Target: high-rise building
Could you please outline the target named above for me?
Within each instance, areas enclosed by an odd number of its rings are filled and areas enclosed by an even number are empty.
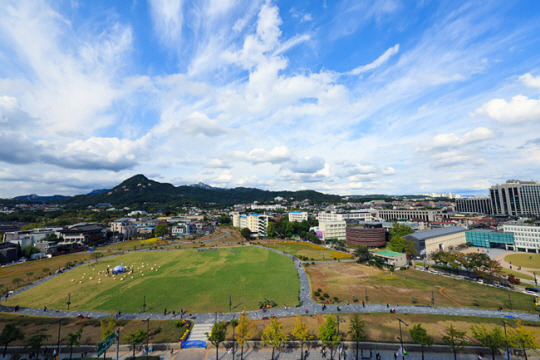
[[[243,228],[249,228],[252,233],[252,235],[260,237],[261,236],[266,236],[267,232],[268,224],[268,216],[260,214],[251,214],[247,215],[234,212],[233,214],[232,212],[233,224],[234,227]]]
[[[456,212],[468,213],[487,214],[492,214],[492,206],[490,197],[486,196],[480,196],[476,197],[456,199]]]
[[[490,188],[490,197],[494,216],[495,215],[520,216],[535,215],[540,215],[540,182],[534,181],[509,180],[503,184],[498,184]]]

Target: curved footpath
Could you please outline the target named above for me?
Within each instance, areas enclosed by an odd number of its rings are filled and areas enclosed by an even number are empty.
[[[299,276],[300,284],[300,300],[303,306],[271,309],[265,312],[257,310],[247,312],[251,319],[260,319],[273,316],[280,317],[290,317],[298,314],[305,315],[332,313],[388,313],[389,309],[386,304],[373,304],[327,305],[326,310],[322,310],[322,305],[315,302],[310,298],[311,291],[308,277],[300,261],[292,255],[273,249],[256,245],[249,245],[278,253],[291,258]],[[511,311],[503,311],[468,308],[438,307],[389,304],[399,313],[465,316],[472,316],[496,318],[509,317],[532,321],[540,321],[540,315],[536,314]],[[76,317],[80,315],[96,318],[104,318],[109,316],[109,312],[81,311],[53,310],[43,311],[43,309],[29,308],[21,308],[16,313],[14,307],[0,305],[0,312],[40,316],[61,317]],[[206,324],[221,320],[228,321],[239,316],[241,312],[231,313],[199,313],[187,314],[183,318],[191,318],[197,323]],[[181,319],[180,315],[157,313],[123,313],[117,318],[126,319],[150,319],[162,320]],[[12,294],[16,295],[50,279],[60,274],[54,274],[35,283],[20,289]],[[176,249],[174,250],[157,250],[160,251],[185,251],[194,249]],[[86,262],[75,267],[83,266],[91,262]],[[2,296],[1,301],[6,300]]]

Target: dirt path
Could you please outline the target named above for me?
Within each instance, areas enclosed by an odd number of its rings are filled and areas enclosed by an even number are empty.
[[[446,287],[443,287],[439,289],[439,292],[442,296],[446,298],[458,306],[460,306],[460,307],[462,306],[458,303],[452,298],[445,294],[443,292],[445,288]]]

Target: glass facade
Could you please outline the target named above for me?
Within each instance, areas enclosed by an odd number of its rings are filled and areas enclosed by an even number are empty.
[[[466,231],[466,242],[472,246],[476,247],[487,248],[496,247],[500,247],[508,245],[514,246],[514,235],[511,233],[502,233],[491,231],[473,231]]]

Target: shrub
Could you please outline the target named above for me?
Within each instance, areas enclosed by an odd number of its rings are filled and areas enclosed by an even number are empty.
[[[407,267],[406,266],[402,266],[401,268],[400,266],[400,270],[407,270]]]
[[[318,292],[322,292],[322,289],[320,288],[317,289]]]
[[[329,298],[329,294],[328,293],[324,293],[323,295],[325,298]]]
[[[338,302],[339,300],[340,299],[336,296],[333,297],[334,302]]]
[[[324,301],[325,300],[324,296],[319,296],[319,300]]]
[[[412,303],[415,304],[418,302],[417,298],[413,296],[412,299]]]
[[[353,303],[354,302],[358,302],[358,300],[357,296],[352,296]]]
[[[320,294],[318,291],[314,291],[313,294],[316,298],[317,297],[321,295]]]

